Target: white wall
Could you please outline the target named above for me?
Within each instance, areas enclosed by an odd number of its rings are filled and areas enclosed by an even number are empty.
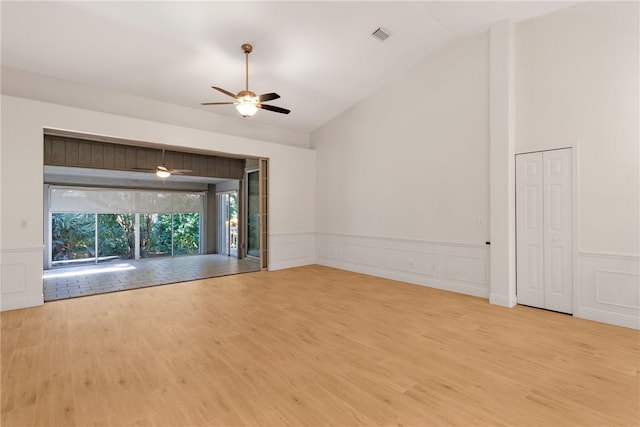
[[[165,123],[169,124],[258,140],[307,148],[309,147],[309,135],[303,132],[284,129],[264,124],[254,120],[245,120],[239,117],[232,117],[205,111],[97,87],[52,77],[0,65],[2,80],[2,94],[90,110]]]
[[[515,141],[503,145],[505,153],[491,152],[507,172],[515,153],[572,146],[576,155],[576,243],[574,285],[574,315],[635,328],[640,327],[640,194],[638,83],[638,3],[599,2],[582,4],[515,25],[494,25],[490,44],[486,32],[456,41],[313,133],[311,141],[317,152],[317,261],[322,264],[472,294],[492,297],[491,301],[509,306],[516,302],[513,263],[516,245],[507,245],[502,252],[491,246],[491,271],[505,271],[501,280],[489,279],[489,249],[481,245],[490,237],[487,225],[489,205],[490,147],[496,148],[501,144],[489,143],[489,132]],[[500,197],[509,203],[495,205],[491,217],[515,218],[513,173],[505,173],[502,183],[492,178],[491,185],[505,189]],[[508,226],[505,242],[516,234],[514,227]],[[489,62],[498,53],[503,60]]]
[[[245,138],[235,137],[207,131],[30,100],[2,95],[2,130],[1,199],[3,208],[1,214],[2,239],[0,243],[2,258],[2,308],[7,309],[42,304],[42,285],[41,281],[43,237],[42,221],[43,207],[43,128],[54,128],[148,142],[216,151],[224,153],[268,157],[270,161],[270,225],[272,245],[271,263],[276,267],[287,263],[295,265],[303,261],[277,258],[288,252],[277,245],[287,245],[288,239],[279,239],[280,235],[309,237],[315,228],[315,154],[312,150]]]
[[[237,191],[239,190],[239,181],[237,180],[228,180],[230,181],[226,181],[219,183],[216,184],[216,192],[220,192]]]
[[[395,80],[370,97],[312,133],[312,145],[317,151],[317,201],[318,263],[486,296],[488,275],[487,256],[489,193],[489,164],[488,33],[482,33],[454,42]]]
[[[523,152],[571,146],[576,153],[577,169],[575,189],[577,198],[577,255],[576,290],[578,294],[575,310],[579,316],[637,327],[640,307],[640,223],[639,50],[639,2],[593,2],[576,6],[518,24],[516,30],[516,152]]]

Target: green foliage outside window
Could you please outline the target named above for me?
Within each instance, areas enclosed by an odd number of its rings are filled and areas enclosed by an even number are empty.
[[[172,256],[172,228],[174,255],[199,254],[200,230],[200,213],[168,214],[140,214],[140,254],[142,258],[165,256]],[[53,262],[87,259],[95,259],[95,236],[96,214],[64,213],[52,213],[51,253]],[[106,258],[135,259],[135,214],[122,214],[98,214],[98,258]]]
[[[174,255],[196,254],[199,253],[199,247],[200,221],[198,213],[182,213],[173,215],[174,225],[173,223],[174,235]]]
[[[100,257],[117,256],[124,259],[133,259],[135,256],[135,214],[98,214],[98,226],[99,230],[98,249]]]
[[[65,213],[52,214],[52,225],[51,248],[53,261],[72,260],[91,258],[95,256],[95,214]]]

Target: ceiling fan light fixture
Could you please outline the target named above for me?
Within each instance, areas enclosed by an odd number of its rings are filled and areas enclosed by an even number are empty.
[[[166,170],[159,168],[156,171],[156,175],[160,178],[166,178],[170,177],[171,173],[167,170]]]
[[[258,101],[256,97],[242,97],[240,101],[236,106],[237,111],[244,117],[250,117],[256,114],[258,107]]]

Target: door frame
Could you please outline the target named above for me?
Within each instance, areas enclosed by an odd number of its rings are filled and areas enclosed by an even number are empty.
[[[242,240],[243,256],[258,259],[260,266],[260,270],[268,270],[270,258],[269,243],[269,201],[269,158],[254,158],[257,162],[257,166],[246,169],[241,187],[243,198],[241,205],[243,218],[242,236]],[[249,236],[248,227],[248,207],[249,195],[248,174],[258,172],[258,197],[259,201],[258,206],[258,242],[259,256],[255,257],[248,254],[248,240]]]
[[[240,203],[240,190],[227,190],[215,193],[217,209],[216,231],[217,233],[217,253],[232,256],[231,251],[230,205],[229,200],[231,194],[236,194],[237,202],[237,209],[236,213],[238,222],[237,231],[239,234],[241,228],[240,215],[240,211],[239,207]],[[224,233],[227,238],[223,249],[221,246],[223,222],[227,224]],[[225,204],[226,208],[225,210],[224,221],[222,219],[222,209],[221,198],[225,197],[227,199]],[[240,249],[237,245],[236,250],[236,254],[235,258],[240,258]],[[222,248],[225,252],[220,252]]]

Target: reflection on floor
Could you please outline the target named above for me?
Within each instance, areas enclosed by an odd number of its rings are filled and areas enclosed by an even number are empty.
[[[247,258],[239,260],[225,255],[195,255],[170,258],[160,258],[137,261],[118,261],[102,264],[77,267],[65,267],[45,270],[43,277],[44,287],[44,301],[50,301],[111,292],[201,279],[256,271],[260,270],[258,260]]]

